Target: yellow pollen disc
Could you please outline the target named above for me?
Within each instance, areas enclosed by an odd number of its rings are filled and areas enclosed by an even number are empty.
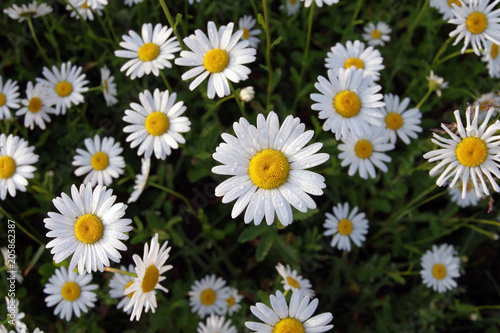
[[[347,69],[355,65],[356,69],[364,69],[364,63],[361,59],[353,57],[354,58],[349,58],[345,61],[344,66]]]
[[[289,0],[289,1],[291,5],[295,5],[296,4],[296,0]]]
[[[333,105],[337,113],[346,118],[352,117],[358,114],[361,108],[361,103],[360,99],[356,93],[346,90],[348,91],[343,91],[338,93],[334,98]]]
[[[100,171],[106,169],[109,164],[109,159],[107,154],[103,152],[97,152],[92,156],[91,161],[91,165],[95,170]]]
[[[432,274],[434,278],[440,280],[446,277],[447,273],[447,271],[444,265],[438,263],[433,265]]]
[[[380,39],[382,35],[382,32],[380,30],[376,29],[371,32],[371,37],[374,39]]]
[[[392,112],[388,114],[385,119],[386,125],[388,129],[395,130],[399,129],[403,124],[403,119],[400,114],[399,114],[395,112]]]
[[[81,6],[81,8],[86,9],[90,8],[89,7],[88,3],[85,1]]]
[[[461,0],[447,0],[449,6],[453,8],[452,5],[455,4],[459,7],[463,6],[462,5],[460,1]]]
[[[275,333],[305,333],[305,329],[302,323],[296,319],[294,318],[284,318],[286,319],[282,319],[277,323],[276,323],[272,332]]]
[[[148,116],[145,121],[145,127],[146,129],[151,135],[156,136],[163,135],[169,128],[169,120],[167,116],[162,112],[157,111],[150,114]]]
[[[228,305],[228,307],[231,307],[235,304],[235,300],[233,296],[232,296],[230,297],[229,297],[226,301]]]
[[[139,48],[138,52],[138,56],[141,61],[146,62],[155,60],[158,56],[160,52],[160,50],[157,44],[153,43],[145,43]]]
[[[76,282],[70,281],[64,284],[61,289],[61,296],[67,301],[71,302],[77,300],[80,296],[81,291],[80,287]]]
[[[300,288],[300,285],[297,280],[291,277],[286,277],[286,279],[289,285],[293,287],[294,288]]]
[[[125,290],[130,287],[133,283],[135,281],[130,281],[125,285],[124,290]],[[126,297],[131,298],[132,298],[132,297],[135,292],[130,292],[132,293],[126,294]]]
[[[26,11],[24,12],[19,13],[19,16],[23,17],[28,16],[32,16],[38,13],[35,11]]]
[[[0,93],[0,107],[4,105],[6,102],[6,96],[2,93]]]
[[[15,172],[16,168],[16,165],[14,159],[9,156],[4,156],[0,157],[0,179],[7,179],[11,177]]]
[[[485,31],[488,25],[488,21],[486,15],[481,12],[473,12],[467,17],[466,22],[466,26],[469,31],[473,34],[479,34]]]
[[[246,28],[241,29],[243,30],[243,37],[244,39],[248,39],[250,36],[250,31]]]
[[[463,165],[467,167],[475,167],[481,165],[486,159],[488,154],[488,150],[487,146],[485,142],[479,138],[473,137],[467,137],[458,144],[456,148],[456,156],[459,162]]]
[[[355,145],[354,151],[358,158],[367,158],[371,156],[373,151],[373,147],[369,140],[361,139]]]
[[[269,189],[279,188],[287,180],[290,168],[290,164],[285,156],[282,152],[272,149],[266,149],[253,156],[249,165],[249,175],[254,184],[260,188]]]
[[[40,98],[36,97],[32,97],[29,102],[28,109],[30,112],[35,113],[39,112],[42,106],[42,102]]]
[[[104,228],[102,222],[96,215],[92,214],[85,214],[78,218],[74,226],[75,234],[78,240],[86,244],[92,244],[98,241],[102,238]]]
[[[221,72],[228,66],[229,62],[229,54],[225,50],[217,49],[212,49],[205,54],[203,64],[208,71],[212,73],[217,73]]]
[[[492,58],[495,59],[498,57],[499,51],[499,45],[495,44],[494,42],[491,47],[490,53]]]
[[[341,219],[339,222],[337,227],[340,234],[346,236],[351,234],[353,230],[353,226],[352,222],[348,219]]]
[[[61,97],[65,97],[71,94],[73,90],[72,84],[67,81],[62,81],[58,83],[55,88],[56,93]]]
[[[209,288],[202,291],[200,295],[200,299],[201,303],[208,306],[214,303],[216,299],[216,295],[215,291]]]
[[[146,270],[141,287],[142,287],[142,291],[145,293],[153,291],[158,282],[159,278],[159,271],[157,267],[153,264],[146,269]]]
[[[109,94],[108,81],[106,80],[104,80],[102,86],[103,84],[103,88],[107,94]]]

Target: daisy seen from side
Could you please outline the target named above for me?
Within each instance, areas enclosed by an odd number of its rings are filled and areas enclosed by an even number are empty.
[[[117,305],[117,309],[124,309],[126,305],[128,305],[134,293],[125,294],[125,290],[133,284],[135,278],[133,276],[122,274],[114,274],[109,284],[110,290],[110,297],[120,299]],[[128,268],[122,265],[120,266],[120,270],[125,271],[131,272],[132,273],[136,271],[134,265],[130,264]],[[132,312],[131,306],[127,311],[123,311],[129,314]]]
[[[115,105],[118,101],[117,96],[117,86],[114,81],[115,77],[111,75],[111,71],[106,67],[108,66],[104,66],[100,69],[101,77],[101,84],[103,91],[103,95],[106,102],[107,106]]]
[[[407,97],[400,102],[399,96],[391,94],[386,94],[384,97],[385,107],[381,108],[381,112],[384,114],[386,131],[389,136],[389,143],[395,144],[398,136],[407,146],[410,142],[410,138],[415,140],[418,136],[418,133],[422,132],[422,128],[420,126],[422,115],[418,108],[407,109],[411,99]]]
[[[421,261],[422,270],[420,272],[424,284],[428,287],[440,293],[444,293],[445,291],[453,289],[458,285],[454,279],[460,277],[460,258],[454,255],[457,253],[452,245],[443,244],[438,247],[437,245],[433,245],[431,250],[426,251],[424,255],[422,256]]]
[[[302,1],[298,0],[285,0],[285,5],[281,5],[280,8],[280,10],[285,11],[287,11],[286,12],[288,16],[292,16],[298,13],[299,13],[300,9],[302,5]]]
[[[2,75],[0,77],[0,120],[7,119],[11,119],[12,117],[11,113],[11,109],[17,109],[21,106],[19,104],[20,100],[19,95],[20,97],[18,82],[10,79],[7,79],[4,84]]]
[[[490,93],[486,93],[481,95],[471,106],[472,107],[471,111],[475,111],[477,106],[479,106],[479,116],[478,120],[483,122],[489,109],[494,108],[492,115],[493,118],[498,113],[498,109],[500,106],[500,96],[492,92]]]
[[[203,322],[199,322],[197,330],[197,333],[237,333],[237,329],[232,324],[230,319],[226,320],[223,316],[212,315],[207,318],[206,323]]]
[[[257,36],[261,33],[261,29],[253,29],[256,23],[257,23],[256,19],[249,15],[244,15],[244,16],[240,18],[238,22],[238,26],[240,30],[243,30],[243,33],[241,37],[242,40],[248,40],[249,42],[251,47],[256,48],[257,48],[259,43],[260,43],[260,40]]]
[[[150,159],[148,158],[149,159],[142,158],[141,161],[141,173],[136,175],[134,189],[129,198],[127,203],[136,202],[139,197],[142,193],[146,185],[150,170]]]
[[[278,263],[275,268],[281,277],[283,278],[282,283],[285,291],[291,289],[292,291],[297,289],[302,291],[304,295],[308,296],[313,298],[315,293],[309,280],[304,278],[298,274],[296,270],[292,270],[288,263],[285,267],[282,263]]]
[[[22,3],[21,7],[15,4],[8,8],[4,9],[4,13],[8,15],[11,19],[16,20],[20,22],[27,20],[28,17],[33,17],[35,18],[46,15],[52,12],[53,8],[45,3],[38,4],[37,1],[33,1],[33,2],[27,5]]]
[[[455,16],[453,12],[453,7],[454,5],[460,7],[461,7],[465,4],[468,4],[468,0],[430,0],[429,5],[434,8],[436,8],[443,17],[443,20],[447,21],[454,18]]]
[[[326,219],[323,226],[326,230],[323,235],[328,236],[332,235],[331,246],[336,247],[340,250],[351,251],[351,242],[355,244],[357,247],[361,247],[362,242],[366,241],[366,235],[368,232],[369,223],[364,212],[358,214],[359,208],[355,205],[351,211],[350,206],[347,202],[343,204],[340,203],[333,207],[333,215],[330,213],[326,213]]]
[[[393,30],[384,22],[380,22],[374,23],[370,22],[368,25],[363,28],[364,32],[362,35],[363,39],[371,46],[383,46],[391,40],[390,34]]]
[[[213,275],[207,275],[200,280],[195,281],[188,293],[189,297],[189,301],[191,308],[191,312],[196,313],[202,318],[206,317],[208,315],[223,315],[226,311],[228,304],[226,301],[229,297],[230,291],[226,284],[225,280],[212,274]]]
[[[232,287],[227,287],[228,289],[228,295],[229,295],[227,299],[225,299],[227,306],[224,312],[224,314],[233,315],[233,313],[237,312],[241,309],[241,305],[240,303],[243,297],[243,296],[239,294],[237,289]]]
[[[449,83],[443,80],[445,79],[437,75],[431,70],[429,76],[425,76],[428,82],[428,86],[431,90],[436,92],[437,96],[440,97],[442,96],[442,89],[444,89],[448,88]]]
[[[41,130],[45,130],[46,128],[45,122],[50,123],[51,121],[50,114],[57,114],[57,110],[53,107],[56,102],[56,97],[54,92],[43,85],[39,84],[33,86],[32,82],[27,82],[26,99],[21,100],[22,107],[16,112],[16,116],[24,115],[24,126],[33,131],[35,123]]]
[[[500,64],[499,49],[499,45],[491,41],[487,41],[486,49],[481,59],[484,62],[486,62],[486,66],[488,70],[489,76],[492,78],[500,78]]]

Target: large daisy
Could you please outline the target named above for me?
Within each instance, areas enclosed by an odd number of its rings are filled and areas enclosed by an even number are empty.
[[[387,24],[383,22],[379,22],[375,23],[370,22],[367,26],[364,27],[364,32],[362,36],[365,41],[371,46],[384,46],[386,42],[389,42],[391,38],[389,34],[392,32],[391,28]]]
[[[133,284],[135,278],[133,276],[122,274],[114,274],[109,284],[110,290],[110,297],[120,299],[119,303],[117,305],[117,309],[124,309],[126,305],[128,305],[134,293],[125,294],[125,290]],[[127,269],[124,265],[120,266],[120,270],[125,271],[131,272],[135,272],[134,265],[130,264]],[[125,313],[130,314],[133,308],[129,308]]]
[[[275,112],[270,112],[267,119],[260,113],[257,117],[257,127],[250,125],[246,119],[242,118],[233,125],[236,137],[226,133],[221,135],[225,143],[220,144],[213,155],[214,159],[224,164],[213,168],[212,173],[233,176],[216,187],[215,192],[216,196],[223,196],[222,202],[227,203],[237,199],[231,214],[234,219],[246,208],[244,219],[245,223],[253,221],[257,226],[265,216],[268,225],[272,225],[276,213],[279,220],[285,226],[293,222],[291,205],[301,212],[305,212],[309,209],[313,209],[317,206],[308,194],[322,195],[322,188],[326,187],[324,177],[316,173],[304,170],[324,163],[330,156],[325,153],[316,154],[322,148],[322,143],[317,143],[304,147],[314,135],[312,130],[305,131],[305,125],[301,123],[299,118],[287,116],[280,129],[278,117]]]
[[[183,66],[196,66],[183,74],[181,79],[186,80],[196,77],[189,86],[189,90],[194,90],[202,81],[209,77],[207,95],[211,99],[215,97],[216,92],[219,98],[232,94],[227,80],[237,83],[240,81],[248,79],[251,70],[247,67],[243,65],[255,61],[256,49],[249,47],[250,43],[249,40],[239,41],[243,34],[243,30],[238,30],[233,34],[234,23],[230,23],[226,26],[222,26],[217,30],[215,23],[210,20],[207,25],[208,37],[198,28],[194,34],[182,39],[190,51],[182,51],[179,58],[175,59],[175,64]]]
[[[291,289],[292,291],[297,289],[302,291],[306,296],[313,297],[315,293],[309,280],[299,275],[296,270],[292,270],[288,264],[285,267],[282,263],[278,263],[275,268],[279,274],[283,279],[282,283],[285,291]]]
[[[174,53],[181,49],[175,36],[171,36],[174,30],[159,23],[154,26],[150,23],[144,23],[142,26],[142,36],[138,35],[135,31],[130,30],[128,35],[123,35],[120,46],[126,50],[116,50],[114,54],[118,57],[131,59],[122,66],[120,70],[123,71],[127,70],[126,75],[130,75],[131,79],[140,78],[144,75],[148,75],[152,73],[156,76],[160,76],[160,69],[173,67],[170,60],[174,59]]]
[[[197,330],[197,333],[236,333],[238,332],[235,327],[231,323],[231,319],[226,320],[223,316],[218,316],[212,315],[206,319],[206,323],[203,322],[199,322]]]
[[[27,5],[22,3],[21,7],[15,4],[8,8],[4,9],[4,13],[8,15],[12,19],[17,20],[20,22],[27,20],[27,17],[34,17],[34,18],[46,15],[52,12],[53,8],[45,3],[38,4],[37,1],[33,1],[33,2]]]
[[[52,212],[47,213],[49,217],[44,219],[45,227],[50,230],[46,236],[50,238],[55,238],[46,245],[47,248],[52,248],[51,253],[55,255],[53,259],[57,264],[72,255],[69,267],[70,271],[78,266],[78,271],[81,275],[85,270],[89,272],[98,270],[102,272],[104,266],[110,267],[110,260],[118,263],[122,257],[118,250],[126,251],[127,247],[121,241],[130,238],[125,233],[132,230],[130,219],[123,218],[127,206],[122,203],[115,203],[116,197],[111,189],[98,185],[93,190],[91,184],[81,185],[79,191],[74,184],[71,188],[71,198],[64,192],[52,202],[61,214]]]
[[[454,279],[460,277],[460,258],[454,254],[456,254],[453,245],[443,244],[440,246],[433,245],[431,250],[429,250],[422,256],[421,261],[422,270],[420,272],[424,284],[435,291],[441,293],[454,288],[458,285]]]
[[[410,138],[415,139],[418,137],[418,133],[422,132],[422,128],[420,126],[422,115],[418,108],[407,109],[410,102],[408,97],[404,98],[401,102],[399,96],[388,94],[384,96],[385,107],[381,108],[381,110],[385,118],[385,126],[386,130],[389,135],[389,143],[396,144],[397,135],[407,146],[410,142]]]
[[[4,84],[2,76],[0,76],[0,120],[13,118],[10,111],[12,109],[17,109],[20,107],[19,103],[20,99],[19,87],[17,81],[12,81],[14,80],[8,79]]]
[[[474,189],[477,195],[481,196],[483,192],[489,196],[487,182],[488,180],[495,192],[500,192],[500,188],[493,176],[500,179],[500,136],[495,134],[500,128],[500,122],[498,121],[488,127],[488,123],[494,110],[493,108],[489,110],[482,124],[478,127],[479,106],[477,106],[471,123],[471,107],[467,108],[466,113],[466,127],[464,128],[461,119],[459,109],[454,112],[458,130],[458,135],[452,133],[444,123],[441,127],[448,133],[451,139],[443,138],[434,132],[432,142],[441,147],[441,149],[434,150],[423,155],[430,162],[440,161],[439,164],[430,170],[430,175],[433,176],[439,173],[443,167],[447,166],[436,181],[437,186],[442,186],[446,184],[448,179],[454,176],[453,180],[450,182],[449,187],[454,187],[460,179],[462,182],[462,198],[465,198],[469,179],[471,179],[473,184]]]
[[[51,120],[49,115],[58,113],[53,106],[56,102],[56,97],[54,92],[41,84],[37,84],[33,86],[32,82],[28,82],[26,92],[26,99],[21,100],[22,108],[16,112],[16,116],[25,115],[24,120],[24,126],[33,129],[35,124],[43,130],[46,129],[45,122],[49,123]]]
[[[226,300],[229,298],[230,290],[226,285],[226,281],[223,279],[212,274],[206,276],[200,280],[195,281],[188,294],[192,313],[196,313],[203,318],[208,315],[223,315],[227,310],[228,304]]]
[[[340,250],[344,250],[351,251],[351,240],[356,246],[360,247],[362,242],[366,240],[365,236],[368,232],[368,222],[365,213],[358,213],[359,209],[356,205],[350,212],[349,203],[340,204],[340,202],[338,205],[333,207],[333,215],[329,213],[326,213],[326,219],[323,226],[326,230],[324,234],[326,236],[333,235],[331,246],[336,247]]]

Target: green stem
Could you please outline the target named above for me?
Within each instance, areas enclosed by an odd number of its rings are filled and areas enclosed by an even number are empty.
[[[201,119],[201,123],[204,124],[206,121],[218,107],[220,105],[224,102],[230,99],[235,98],[236,98],[234,94],[232,94],[230,95],[225,97],[219,100],[203,115]]]
[[[150,182],[152,183],[147,183],[151,186],[155,187],[164,191],[177,197],[183,201],[188,207],[189,208],[189,212],[195,216],[197,219],[198,217],[198,215],[194,210],[190,202],[181,194],[175,191],[161,185],[154,183]]]
[[[364,0],[358,0],[354,13],[351,19],[351,27],[353,27],[356,23],[356,19],[358,15],[362,5],[363,1]]]
[[[137,278],[139,276],[135,273],[126,271],[114,268],[108,267],[103,267],[103,270],[106,271],[117,274],[120,274],[129,276]]]
[[[273,72],[271,60],[271,41],[269,25],[269,18],[267,0],[263,0],[264,22],[264,27],[266,35],[266,52],[265,56],[268,74],[269,75],[267,91],[266,102],[266,111],[269,111],[271,95],[272,91],[271,91],[273,84]]]
[[[52,38],[49,39],[49,41],[53,47],[55,51],[57,60],[57,63],[61,63],[60,51],[56,41],[57,41],[53,32],[54,28],[49,26],[47,18],[46,17],[48,16],[43,16],[42,18],[44,22],[46,28]]]
[[[179,33],[178,32],[176,25],[168,8],[164,0],[159,0],[161,6],[169,23],[169,24],[172,28],[175,35],[182,49],[185,49],[185,46]]]
[[[47,63],[49,65],[51,63],[45,51],[40,44],[35,32],[34,29],[32,21],[31,16],[28,16],[27,20],[29,28],[29,29],[36,44],[40,52]]]
[[[5,216],[12,221],[14,221],[16,228],[18,228],[23,232],[30,238],[39,244],[45,246],[45,243],[41,241],[27,230],[17,221],[12,218],[9,213],[7,213],[5,209],[0,204],[0,208],[2,212]]]
[[[104,88],[100,85],[98,86],[89,88],[87,91],[88,92],[97,91],[101,92],[103,89]]]
[[[421,107],[431,94],[433,91],[433,90],[429,88],[425,95],[422,98],[418,103],[416,106],[417,109],[420,109]]]
[[[475,306],[473,307],[477,310],[494,309],[500,309],[500,305],[483,305],[481,306]]]
[[[108,24],[109,30],[111,31],[111,35],[113,36],[114,45],[119,46],[119,40],[115,32],[111,18],[110,19],[109,13],[107,9],[107,6],[105,6],[105,12],[106,20],[105,20]]]
[[[240,100],[238,95],[231,82],[229,81],[228,81],[232,94],[233,95],[237,105],[238,105],[239,108],[241,113],[244,118],[248,118],[245,110],[243,102]]]
[[[169,83],[167,79],[162,70],[160,70],[160,75],[162,78],[167,88],[170,92],[171,93],[173,92],[172,88]]]
[[[421,18],[427,8],[429,4],[429,0],[426,0],[419,13],[417,17],[410,27],[408,31],[408,40],[410,39],[413,33],[413,31],[416,27],[417,24]]]
[[[444,53],[447,48],[447,47],[453,38],[454,37],[449,37],[441,46],[437,53],[436,54],[432,62],[431,67],[434,67],[443,53]]]
[[[480,228],[474,225],[471,225],[469,224],[465,226],[470,229],[486,236],[489,238],[491,238],[494,233]]]
[[[113,38],[112,38],[108,28],[107,27],[104,21],[100,15],[96,15],[104,32],[105,32],[106,36],[111,44],[114,44],[114,42]]]
[[[439,65],[453,58],[462,54],[473,53],[476,52],[472,49],[468,49],[463,53],[461,51],[457,51],[448,55],[440,60],[437,64]]]
[[[393,272],[401,276],[415,275],[419,275],[421,273],[418,271],[405,271],[401,272]]]

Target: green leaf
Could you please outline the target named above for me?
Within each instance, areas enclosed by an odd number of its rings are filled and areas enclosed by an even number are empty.
[[[388,275],[396,282],[403,285],[406,284],[406,280],[400,275],[394,272],[387,272],[387,276]]]
[[[280,81],[282,76],[282,72],[280,68],[277,68],[273,73],[273,79],[272,84],[271,91],[274,91],[275,88]]]
[[[133,219],[137,226],[138,230],[139,231],[143,231],[143,224],[141,220],[140,220],[138,216],[135,216]]]
[[[270,50],[271,49],[276,45],[277,45],[281,42],[282,38],[280,35],[279,37],[272,42],[270,46]]]
[[[392,209],[390,202],[387,199],[383,198],[371,198],[368,202],[368,206],[372,207],[379,211],[381,211],[385,213],[389,213],[393,210]]]
[[[140,233],[133,237],[130,241],[131,244],[136,244],[146,240],[149,236],[148,235],[144,233]]]
[[[258,13],[257,18],[258,23],[262,26],[263,29],[265,30],[266,27],[264,18],[262,14],[260,13]]]
[[[256,257],[257,261],[263,261],[269,252],[276,238],[276,233],[271,230],[273,229],[268,229],[268,232],[262,236],[256,250]]]
[[[315,214],[319,212],[319,209],[311,209],[313,210],[308,210],[308,211],[304,213],[294,210],[293,213],[293,221],[302,221],[307,219]]]
[[[285,262],[293,266],[295,266],[299,265],[299,256],[296,248],[290,244],[286,243],[283,237],[276,237],[275,241],[273,245],[277,253],[283,257],[284,262]]]
[[[269,228],[270,227],[266,225],[268,224],[261,224],[258,226],[254,226],[252,225],[248,228],[243,231],[238,238],[238,242],[243,243],[254,239],[265,233]]]

